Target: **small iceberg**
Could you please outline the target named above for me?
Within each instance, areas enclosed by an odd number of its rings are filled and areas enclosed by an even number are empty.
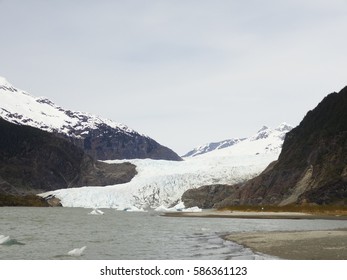
[[[174,209],[178,210],[176,211],[189,212],[200,212],[203,210],[196,206],[188,208],[186,208],[183,202],[178,203],[174,208]]]
[[[201,210],[200,208],[195,206],[196,207],[194,207],[183,209],[180,211],[187,212],[202,212],[202,208]]]
[[[168,208],[162,205],[158,207],[155,209],[153,210],[160,212],[200,212],[203,210],[198,207],[185,208],[185,206],[183,202],[181,202],[174,206],[175,207]]]
[[[25,244],[20,242],[15,239],[13,239],[9,236],[0,235],[0,245],[10,246],[13,245],[25,245]]]
[[[104,212],[98,209],[94,209],[89,213],[87,214],[92,215],[103,215],[104,213]]]
[[[11,240],[10,236],[8,236],[0,235],[0,245],[2,245],[8,243],[10,240],[11,242]]]
[[[162,205],[154,209],[154,211],[161,212],[174,212],[178,211],[174,208],[168,208]]]
[[[76,248],[72,250],[67,253],[69,256],[78,257],[82,255],[84,251],[84,250],[88,247],[84,246],[80,248]]]

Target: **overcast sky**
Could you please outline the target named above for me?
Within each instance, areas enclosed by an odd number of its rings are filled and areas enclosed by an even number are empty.
[[[146,134],[181,154],[198,145],[234,137],[244,137],[252,135],[263,125],[277,127],[282,121],[297,126],[308,110],[313,109],[327,94],[342,89],[347,83],[347,0],[308,0],[211,0],[62,0],[57,1],[37,0],[0,0],[0,76],[4,76],[15,86],[25,90],[36,96],[45,96],[59,105],[69,109],[88,112],[123,123],[140,132]]]

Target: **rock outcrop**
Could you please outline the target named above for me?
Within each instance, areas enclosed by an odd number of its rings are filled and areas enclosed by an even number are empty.
[[[196,206],[200,208],[205,209],[215,208],[215,204],[223,200],[227,197],[229,197],[238,189],[237,185],[230,186],[232,185],[214,184],[216,185],[209,185],[203,186],[199,188],[187,190],[182,196],[181,200],[184,202],[185,207],[189,208]]]

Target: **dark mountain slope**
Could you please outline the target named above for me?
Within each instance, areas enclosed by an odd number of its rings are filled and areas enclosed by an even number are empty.
[[[127,182],[131,180],[136,173],[135,166],[127,163],[122,164],[112,165],[96,161],[88,155],[71,143],[52,134],[32,127],[12,124],[0,118],[0,193],[20,195],[31,194],[58,189],[65,188],[78,187],[86,185],[100,186]]]
[[[230,198],[220,203],[220,206],[232,203],[249,204],[277,204],[282,205],[305,202],[323,204],[347,203],[347,86],[338,93],[333,93],[324,98],[322,102],[313,110],[309,111],[298,127],[287,134],[278,161],[270,168],[257,177],[247,183]]]
[[[180,161],[182,160],[177,154],[167,147],[161,145],[153,139],[144,136],[134,131],[125,133],[121,130],[110,126],[106,124],[100,124],[95,128],[86,130],[86,133],[81,140],[69,137],[69,140],[73,142],[83,149],[88,154],[92,156],[93,158],[101,160],[116,159],[130,159],[139,158],[163,159],[167,160]]]
[[[225,192],[224,188],[232,188],[231,194],[212,205],[216,207],[223,207],[233,205],[255,205],[259,204],[284,205],[299,203],[334,204],[347,204],[347,86],[338,93],[335,92],[325,97],[314,110],[309,111],[301,123],[287,134],[278,160],[270,165],[263,173],[241,186],[219,186],[218,193]],[[193,193],[189,193],[190,205],[192,205],[192,197]]]

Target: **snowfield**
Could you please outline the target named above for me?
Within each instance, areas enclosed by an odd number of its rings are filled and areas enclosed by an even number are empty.
[[[66,110],[58,106],[48,99],[44,97],[37,98],[30,94],[14,87],[4,78],[0,76],[0,117],[12,123],[31,126],[50,132],[56,132],[65,134],[79,139],[91,129],[95,129],[102,124],[129,134],[136,133],[134,130],[123,124],[86,113],[77,111]]]
[[[63,207],[111,208],[119,210],[142,211],[148,208],[152,208],[163,211],[168,210],[182,210],[184,206],[179,199],[186,190],[209,184],[230,184],[239,183],[254,177],[266,168],[268,164],[277,159],[280,153],[285,134],[292,128],[286,124],[282,124],[274,130],[264,127],[255,135],[232,146],[190,158],[180,162],[148,159],[122,160],[105,161],[109,163],[130,162],[136,165],[138,173],[130,183],[101,187],[88,187],[63,189],[41,194],[41,196],[53,195],[60,199]]]

